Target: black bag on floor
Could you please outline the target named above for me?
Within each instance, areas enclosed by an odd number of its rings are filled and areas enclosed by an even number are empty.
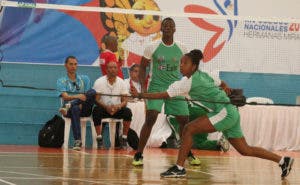
[[[47,122],[39,132],[38,141],[39,146],[44,147],[49,147],[58,148],[62,146],[64,142],[64,129],[65,123],[63,118],[57,115],[55,115],[51,120],[47,121]]]

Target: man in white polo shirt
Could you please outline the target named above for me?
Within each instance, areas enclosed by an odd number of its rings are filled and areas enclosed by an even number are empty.
[[[116,62],[109,62],[106,67],[107,69],[107,75],[101,77],[95,81],[93,89],[98,93],[101,93],[96,95],[96,106],[93,111],[93,119],[96,129],[97,135],[98,147],[101,147],[103,143],[102,138],[101,132],[102,134],[101,120],[104,118],[112,118],[123,119],[123,129],[122,142],[121,140],[122,147],[127,147],[127,135],[131,120],[132,116],[131,110],[126,107],[127,103],[127,98],[118,96],[105,96],[99,94],[123,95],[129,95],[128,90],[123,79],[118,77],[118,67]]]

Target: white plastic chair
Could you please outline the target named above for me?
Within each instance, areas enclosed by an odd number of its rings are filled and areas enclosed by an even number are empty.
[[[300,96],[297,96],[296,99],[296,105],[300,105]]]
[[[81,127],[81,131],[82,147],[85,147],[86,139],[86,124],[89,120],[91,126],[92,140],[92,148],[95,149],[97,148],[97,142],[96,138],[97,138],[96,130],[94,125],[93,120],[91,116],[87,117],[81,117],[80,119]],[[71,125],[71,119],[66,117],[62,116],[65,122],[64,135],[64,142],[62,147],[65,149],[68,149],[69,147],[69,140]],[[61,97],[61,105],[63,105],[63,100]]]
[[[255,103],[270,104],[274,104],[273,100],[268,98],[262,97],[249,97],[251,98],[247,98],[246,101],[248,103]]]
[[[123,128],[123,119],[108,118],[104,118],[101,120],[101,124],[103,128],[103,123],[108,123],[109,128],[109,132],[110,144],[111,142],[110,148],[115,148],[115,141],[116,127],[117,123],[120,123],[119,131],[120,135],[121,135]]]
[[[97,148],[97,142],[96,138],[97,136],[94,124],[92,118],[93,117],[81,117],[80,119],[81,127],[81,131],[82,147],[85,147],[86,139],[86,126],[87,122],[90,122],[92,135],[92,148],[95,149]],[[64,138],[64,142],[63,147],[64,149],[68,149],[69,145],[69,139],[71,124],[71,119],[66,117],[63,117],[63,118],[65,121]]]

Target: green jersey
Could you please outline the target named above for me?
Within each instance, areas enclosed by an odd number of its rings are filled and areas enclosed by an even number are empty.
[[[175,42],[171,45],[165,45],[161,40],[150,45],[146,48],[144,54],[144,58],[151,59],[150,72],[149,87],[149,91],[165,91],[169,85],[176,81],[180,79],[180,59],[187,51],[183,45],[179,42]]]
[[[193,103],[200,106],[205,108],[210,112],[217,112],[221,110],[226,104],[206,102],[206,101],[221,102],[229,102],[229,99],[225,92],[219,88],[219,87],[215,82],[215,80],[206,73],[200,71],[196,71],[190,78],[184,77],[179,81],[177,81],[170,85],[167,91],[170,97],[178,96],[179,95],[183,95],[187,97],[189,99],[194,99]]]

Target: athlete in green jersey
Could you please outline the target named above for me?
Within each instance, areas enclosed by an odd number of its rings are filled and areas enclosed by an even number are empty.
[[[146,73],[146,67],[150,64],[150,77],[149,81],[148,92],[161,92],[166,91],[170,84],[180,79],[180,73],[179,68],[180,64],[180,60],[184,53],[186,53],[186,49],[179,43],[174,41],[173,37],[175,32],[175,23],[173,19],[169,18],[165,18],[162,22],[161,26],[162,36],[162,41],[157,42],[147,47],[144,52],[144,55],[141,62],[139,75],[142,88],[142,93],[146,91],[145,83]],[[163,104],[164,104],[164,114],[174,115],[180,124],[180,134],[182,132],[184,125],[188,123],[188,116],[189,112],[187,103],[184,101],[160,100],[147,100],[146,105],[147,105],[145,122],[141,130],[138,148],[133,160],[132,165],[138,166],[143,164],[143,158],[142,154],[151,132],[152,128],[156,121],[158,115],[161,111]],[[200,161],[189,152],[189,158],[190,164],[199,165]],[[183,99],[183,97],[177,97],[175,98]]]
[[[233,147],[241,154],[247,156],[259,157],[260,158],[270,160],[278,163],[282,170],[281,178],[287,177],[291,169],[294,159],[290,157],[283,157],[258,147],[249,146],[246,141],[241,130],[240,123],[240,115],[236,107],[232,104],[228,104],[229,100],[224,91],[219,89],[219,87],[214,84],[214,80],[208,74],[198,70],[200,60],[203,58],[202,52],[199,50],[192,50],[192,51],[184,55],[181,60],[180,70],[184,77],[182,79],[171,84],[167,91],[158,93],[150,93],[134,94],[141,98],[168,98],[180,95],[187,95],[187,97],[196,101],[192,101],[207,109],[209,113],[194,120],[188,123],[185,127],[182,134],[182,142],[177,161],[177,165],[174,165],[165,172],[160,174],[163,177],[179,177],[187,175],[185,169],[183,168],[184,162],[192,146],[192,135],[199,133],[210,133],[218,131],[222,131]],[[222,102],[227,102],[225,103],[213,103],[207,101]]]

